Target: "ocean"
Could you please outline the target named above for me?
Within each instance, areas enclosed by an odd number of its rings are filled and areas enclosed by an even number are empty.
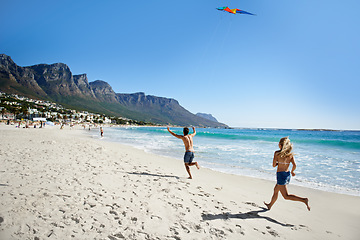
[[[295,171],[296,176],[291,178],[291,184],[313,188],[331,192],[360,196],[360,131],[336,131],[277,129],[220,129],[196,128],[197,134],[194,138],[195,160],[199,162],[200,166],[221,172],[270,180],[276,181],[275,176],[276,168],[272,167],[274,151],[278,150],[279,139],[288,135],[294,146],[295,160],[297,167]],[[174,137],[163,127],[128,127],[122,128],[112,127],[105,129],[103,140],[117,142],[135,147],[156,154],[175,158],[183,162],[184,148],[182,141]],[[182,128],[171,128],[172,131],[178,134],[182,134]],[[91,131],[92,135],[96,138],[100,136],[99,132]]]

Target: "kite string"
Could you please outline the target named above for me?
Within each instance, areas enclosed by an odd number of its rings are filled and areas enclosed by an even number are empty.
[[[220,43],[219,47],[217,49],[218,51],[216,55],[218,56],[216,58],[215,56],[216,64],[217,65],[222,65],[219,63],[223,62],[222,59],[224,58],[225,54],[228,50],[225,50],[224,52],[224,46],[228,37],[230,33],[233,22],[233,20],[231,17],[226,31],[227,32],[223,35],[222,39],[219,39],[219,43]]]
[[[208,41],[207,45],[206,45],[198,64],[196,66],[195,72],[199,71],[200,65],[202,65],[207,54],[211,45],[213,45],[214,37],[216,36],[220,25],[223,20],[223,19],[222,15],[221,17],[214,29],[209,41]]]
[[[223,50],[225,42],[227,39],[229,35],[233,22],[233,18],[231,17],[230,19],[230,23],[229,23],[227,31],[222,40],[222,42],[220,48],[220,52],[223,52]]]
[[[212,59],[216,62],[218,61],[220,62],[224,52],[223,51],[226,40],[227,40],[231,30],[231,28],[233,24],[233,17],[226,16],[221,14],[216,26],[215,27],[211,36],[200,58],[198,63],[194,67],[194,73],[192,74],[196,74],[204,63],[205,56],[206,57],[207,57],[209,50],[210,46],[214,45],[214,39],[218,34],[220,25],[224,22],[224,23],[228,23],[228,26],[225,35],[223,35],[222,39],[219,39],[221,42],[220,46],[215,48],[216,50],[217,48],[218,52],[213,52],[218,56]],[[224,21],[224,19],[230,21]]]

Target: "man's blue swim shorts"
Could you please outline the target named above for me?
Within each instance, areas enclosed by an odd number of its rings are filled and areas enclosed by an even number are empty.
[[[186,153],[185,151],[184,159],[184,163],[188,163],[188,164],[192,163],[192,162],[194,158],[194,152],[187,151]]]

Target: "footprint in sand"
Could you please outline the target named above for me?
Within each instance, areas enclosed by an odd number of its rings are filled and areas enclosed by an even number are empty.
[[[239,228],[235,230],[239,232],[241,233],[239,234],[245,235],[245,234],[241,226],[241,225],[236,224],[236,227]],[[254,228],[254,230],[258,230],[256,229]]]
[[[121,233],[117,233],[113,235],[109,235],[108,238],[111,240],[125,239],[125,236]]]
[[[269,226],[266,226],[266,228],[269,234],[275,237],[279,237],[279,234]]]
[[[110,214],[115,215],[114,218],[116,219],[118,215],[118,213],[116,211],[112,210],[109,211]]]
[[[166,193],[169,193],[170,191],[171,190],[167,188],[165,189],[160,190],[164,192]]]
[[[225,232],[223,230],[214,228],[210,228],[210,234],[213,235],[214,235],[218,238],[224,238],[225,236]]]
[[[254,207],[261,208],[260,206],[255,203],[251,202],[245,202],[245,204],[250,205]]]

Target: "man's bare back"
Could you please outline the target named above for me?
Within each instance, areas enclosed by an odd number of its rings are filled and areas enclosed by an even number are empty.
[[[193,136],[191,135],[187,135],[185,136],[181,136],[181,138],[184,144],[186,152],[187,151],[194,152],[193,143],[193,138],[192,140]]]
[[[183,135],[179,135],[174,133],[167,127],[168,131],[174,136],[182,140],[184,144],[186,152],[187,151],[194,152],[193,143],[193,138],[196,134],[195,128],[193,127],[192,127],[194,132],[193,134],[189,134],[184,136]]]

